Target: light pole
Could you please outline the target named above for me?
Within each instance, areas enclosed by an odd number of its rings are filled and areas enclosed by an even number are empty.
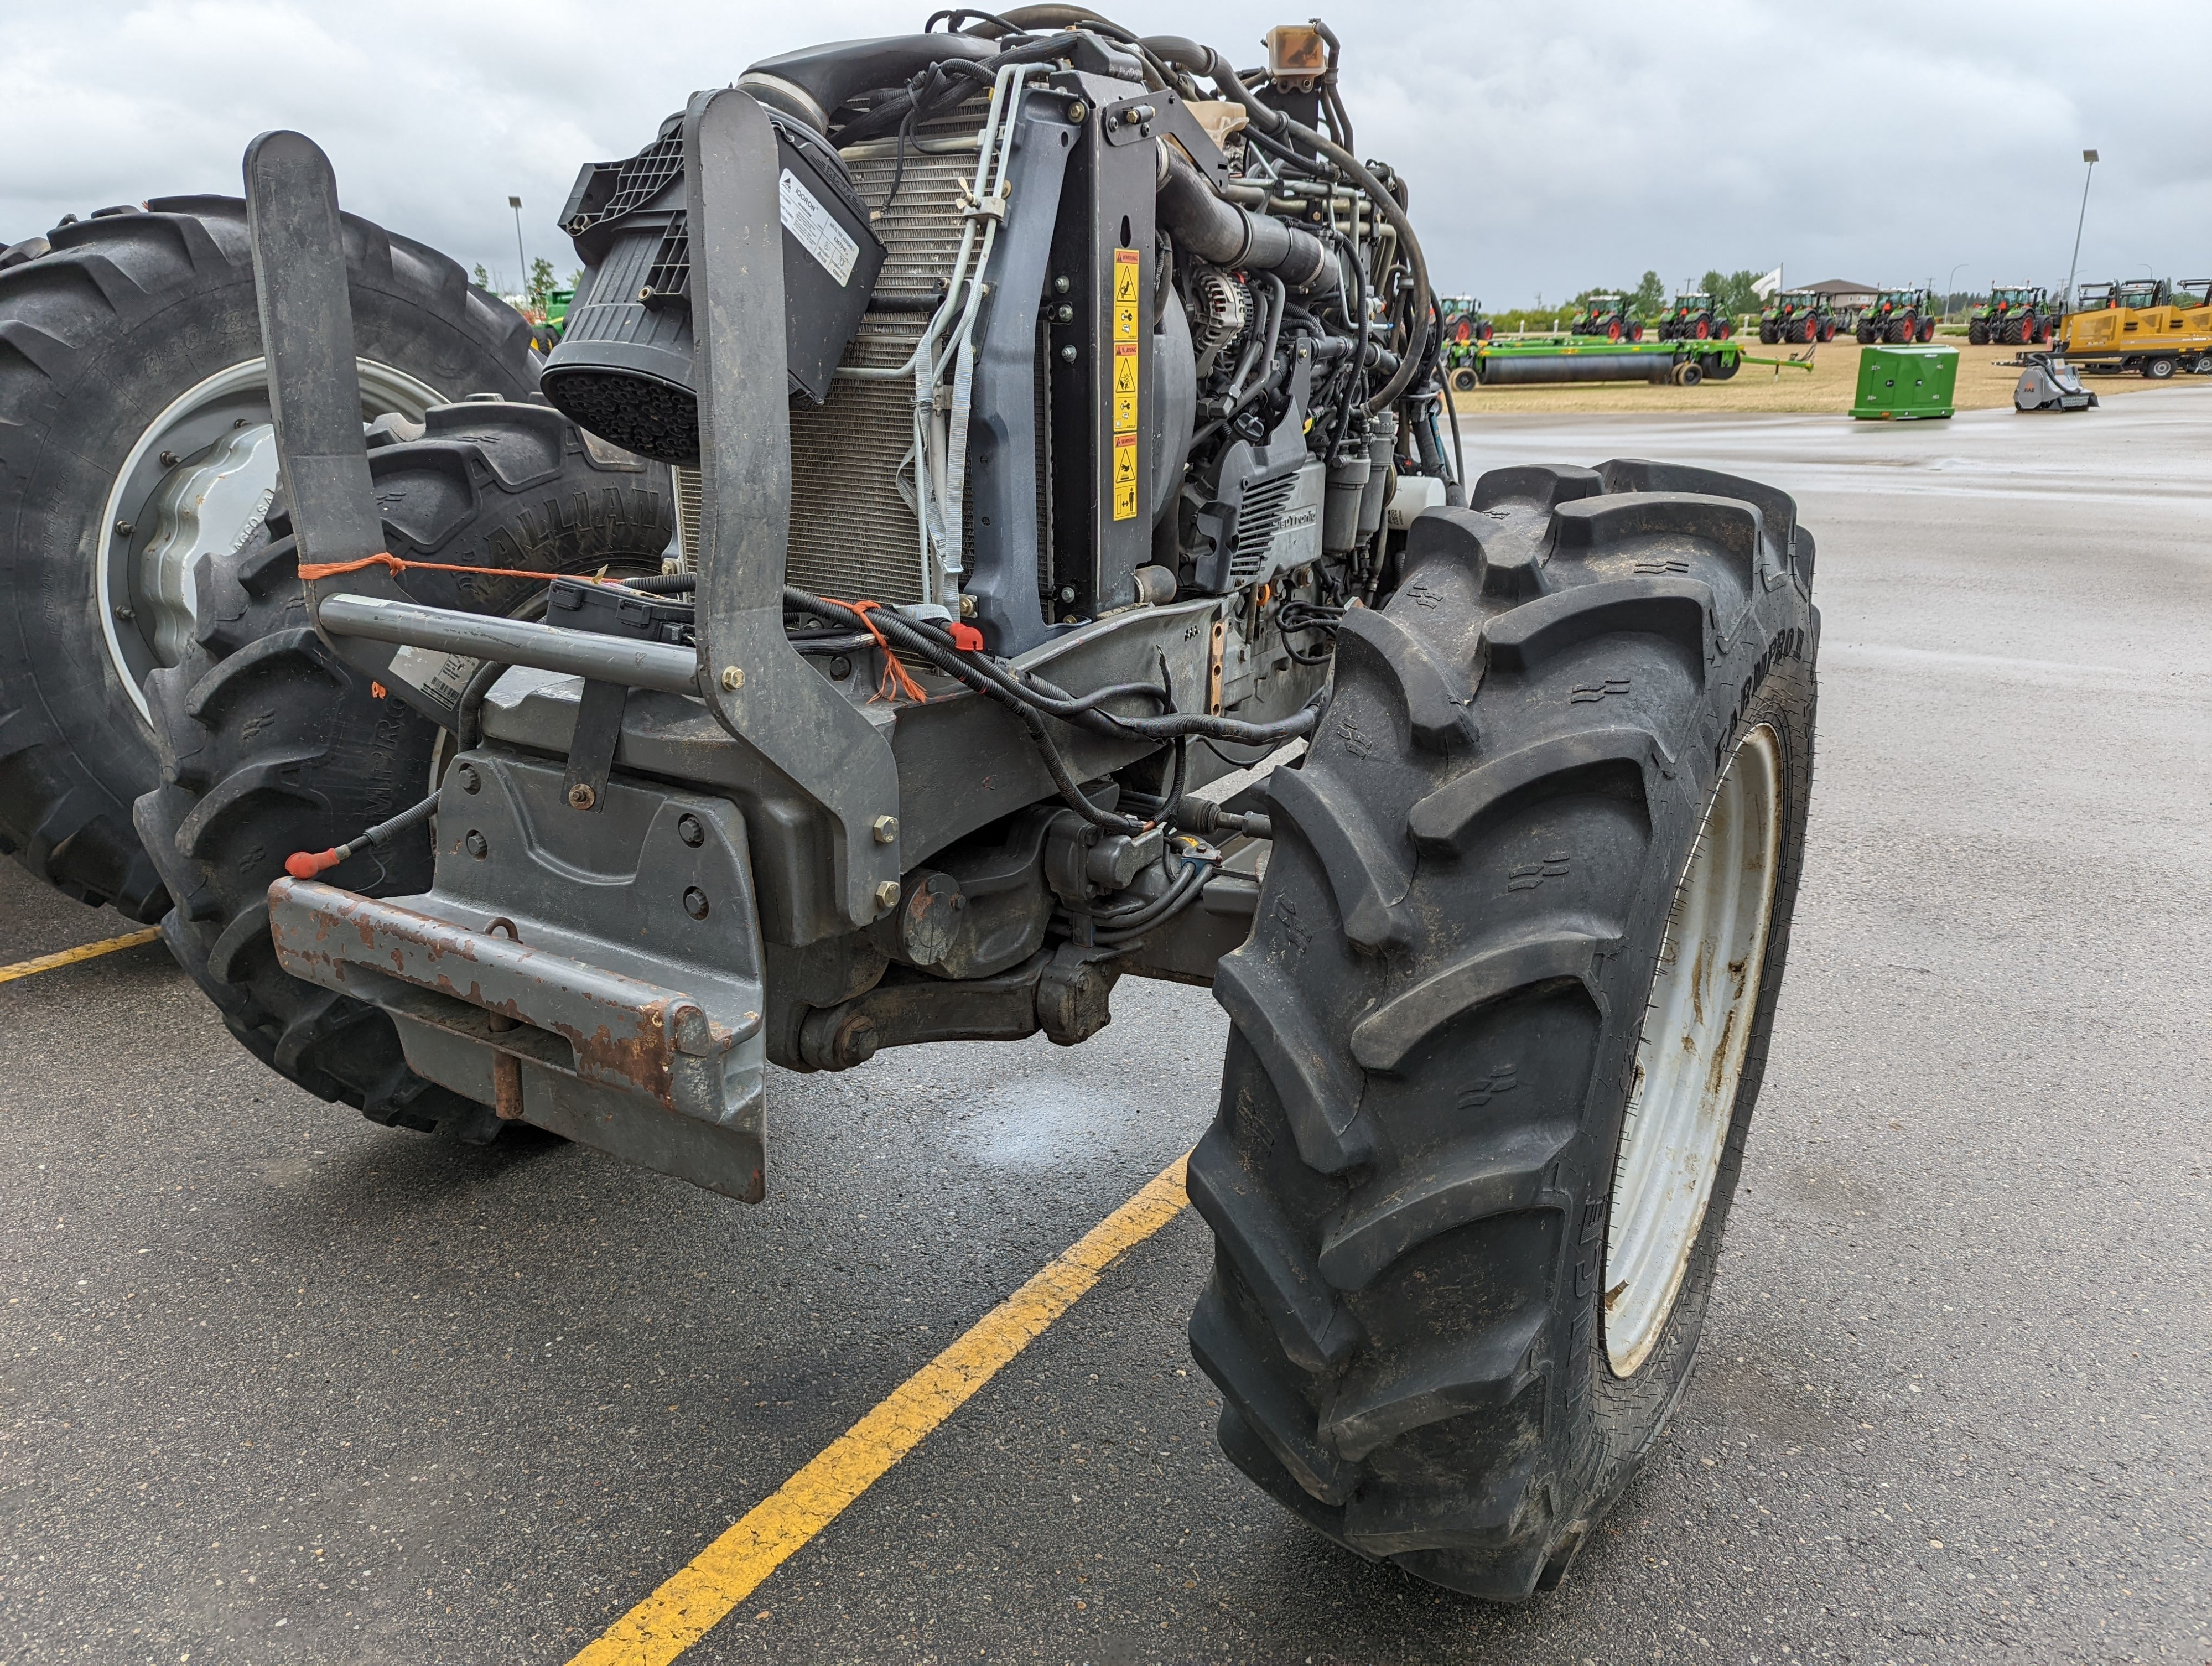
[[[2072,311],[2075,300],[2075,283],[2078,264],[2079,246],[2086,218],[2086,207],[2094,167],[2100,159],[2096,149],[2083,149],[2082,157],[2086,165],[2084,189],[2080,213],[2077,218],[2077,231],[2065,289],[2061,300],[2061,316]]]
[[[518,289],[526,295],[529,279],[528,263],[525,254],[520,216],[522,199],[518,196],[511,195],[507,200],[514,215],[517,236],[519,268],[520,274]]]
[[[1963,261],[1954,265],[1947,277],[1945,292],[1946,304],[1944,311],[1947,322],[1948,318],[1949,306],[1953,283],[1957,271],[1968,263]]]

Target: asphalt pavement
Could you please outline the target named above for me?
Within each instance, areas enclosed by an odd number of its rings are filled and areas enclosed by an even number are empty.
[[[1731,468],[1792,490],[1818,538],[1823,704],[1807,875],[1771,1059],[1697,1376],[1644,1475],[1555,1594],[1511,1609],[1456,1599],[1329,1547],[1253,1490],[1213,1450],[1214,1400],[1182,1337],[1210,1246],[1188,1212],[1148,1241],[690,1651],[685,1662],[1075,1663],[2185,1662],[2212,1660],[2212,1251],[2208,1251],[2212,760],[2212,387],[2140,392],[2090,415],[1860,426],[1836,417],[1490,420],[1466,425],[1469,465],[1646,454]],[[1203,990],[1124,982],[1111,1028],[1084,1048],[951,1046],[891,1054],[848,1074],[775,1077],[768,1202],[750,1209],[523,1130],[484,1150],[384,1130],[284,1084],[239,1049],[188,981],[152,945],[0,984],[0,1662],[562,1663],[1195,1140],[1208,1118],[1226,1022]],[[0,866],[0,964],[128,930]]]

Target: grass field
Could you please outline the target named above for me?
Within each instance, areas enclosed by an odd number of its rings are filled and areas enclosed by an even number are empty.
[[[1812,372],[1746,363],[1728,382],[1708,380],[1693,388],[1627,383],[1499,387],[1457,392],[1452,395],[1462,414],[1513,410],[1559,412],[1849,412],[1854,397],[1861,346],[1842,338],[1810,349],[1802,346],[1762,347],[1754,337],[1745,344],[1748,354],[1774,359],[1813,351]],[[1937,344],[1957,346],[1960,355],[1956,403],[1960,410],[2008,407],[2020,371],[1996,364],[2020,353],[2019,347],[1968,345],[1962,338],[1938,337]],[[2173,383],[2155,383],[2136,375],[2084,376],[2084,385],[2104,397]],[[2212,377],[2182,376],[2177,382],[2200,387],[2212,396]]]

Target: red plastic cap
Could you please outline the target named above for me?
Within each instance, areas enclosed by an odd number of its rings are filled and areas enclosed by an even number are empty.
[[[956,648],[965,652],[981,652],[985,647],[983,635],[977,627],[957,621],[949,623],[948,629]]]
[[[297,852],[289,856],[284,863],[286,873],[295,879],[309,879],[338,864],[342,858],[338,850],[333,847],[319,853]]]

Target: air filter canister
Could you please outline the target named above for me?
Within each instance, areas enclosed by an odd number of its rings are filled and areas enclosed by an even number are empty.
[[[585,167],[561,217],[586,270],[568,314],[563,337],[540,377],[548,400],[587,429],[639,454],[675,465],[699,461],[690,246],[680,114],[668,118],[653,143],[629,159]],[[769,110],[778,139],[778,193],[782,226],[789,387],[818,404],[826,397],[835,367],[865,312],[885,253],[839,156],[821,137],[787,114]]]

